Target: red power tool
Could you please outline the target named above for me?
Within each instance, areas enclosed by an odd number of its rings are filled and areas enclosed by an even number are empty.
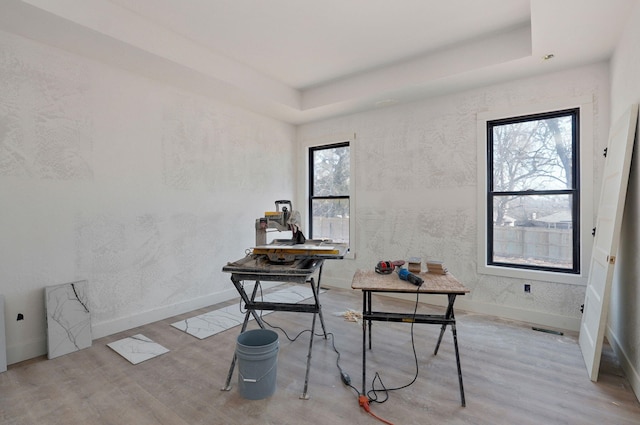
[[[393,272],[396,267],[400,267],[405,264],[405,260],[397,260],[395,261],[379,261],[375,267],[375,271],[380,274],[389,274]]]

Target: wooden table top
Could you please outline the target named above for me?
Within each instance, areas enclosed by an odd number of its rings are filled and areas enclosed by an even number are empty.
[[[363,270],[359,269],[354,274],[351,287],[355,289],[370,291],[415,293],[460,294],[471,292],[450,273],[444,274],[430,273],[426,272],[416,274],[423,279],[424,283],[419,287],[399,278],[396,272],[386,275],[377,273],[373,270]]]

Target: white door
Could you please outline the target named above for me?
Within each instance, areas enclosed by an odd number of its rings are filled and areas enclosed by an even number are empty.
[[[621,228],[621,222],[626,194],[632,152],[638,114],[638,105],[634,104],[616,123],[611,129],[608,145],[596,224],[596,231],[580,330],[579,342],[591,381],[597,382],[613,275]]]

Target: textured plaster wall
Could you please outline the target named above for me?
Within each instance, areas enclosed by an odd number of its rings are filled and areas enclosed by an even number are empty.
[[[355,213],[356,239],[355,260],[333,261],[326,263],[323,280],[349,288],[354,271],[359,268],[372,269],[378,260],[406,259],[412,256],[442,259],[451,272],[472,290],[458,302],[460,308],[537,322],[544,325],[578,329],[580,315],[580,306],[584,301],[584,286],[533,281],[479,274],[477,270],[477,209],[483,207],[477,203],[477,113],[544,103],[552,100],[593,97],[594,152],[601,152],[606,143],[606,133],[608,129],[609,87],[607,64],[602,63],[569,71],[505,83],[430,100],[391,107],[301,126],[298,130],[298,140],[302,145],[331,142],[341,134],[357,134],[352,144],[355,157]],[[603,160],[601,155],[594,155],[595,181],[594,186],[598,188]],[[532,283],[532,294],[524,294],[523,283]]]
[[[88,279],[94,337],[129,328],[146,322],[204,306],[237,295],[221,268],[226,262],[243,257],[245,249],[254,244],[254,219],[273,207],[273,200],[293,197],[294,127],[191,94],[0,31],[0,236],[0,293],[6,297],[8,362],[14,362],[45,353],[44,286]],[[25,321],[16,321],[17,313],[24,313]]]
[[[636,132],[636,142],[632,159],[630,177],[623,219],[621,242],[618,257],[619,261],[615,270],[609,317],[608,337],[614,347],[638,398],[640,399],[640,230],[638,223],[640,212],[640,173],[638,169],[640,158],[638,140],[639,136]],[[611,121],[615,122],[629,107],[633,103],[640,103],[640,47],[637,42],[640,38],[640,4],[637,4],[626,26],[611,62]]]

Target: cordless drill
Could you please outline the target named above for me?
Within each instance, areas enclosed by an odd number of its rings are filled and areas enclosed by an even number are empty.
[[[424,282],[423,279],[416,275],[403,268],[398,268],[398,275],[401,280],[404,280],[417,286],[419,286]]]

